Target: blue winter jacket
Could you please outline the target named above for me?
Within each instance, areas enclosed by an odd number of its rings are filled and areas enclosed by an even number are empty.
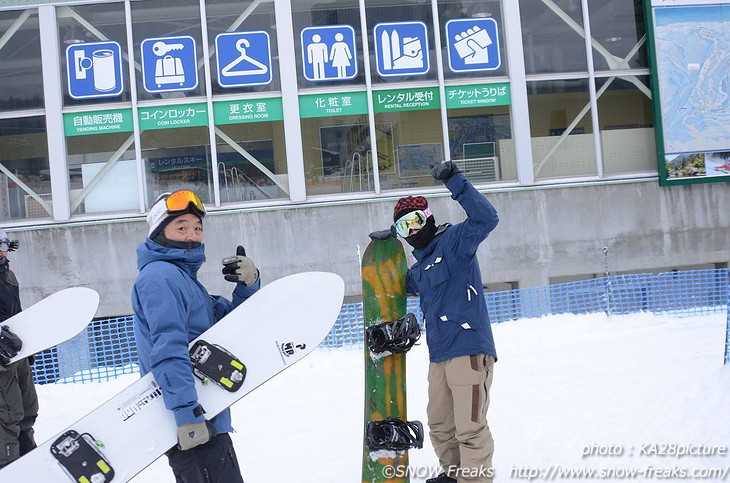
[[[236,283],[232,303],[220,296],[211,296],[197,279],[197,272],[205,260],[204,246],[188,250],[165,247],[149,239],[137,247],[137,255],[139,274],[132,291],[132,304],[135,315],[134,328],[141,374],[152,372],[156,381],[160,385],[166,407],[173,412],[177,426],[204,421],[207,417],[193,412],[198,405],[191,364],[188,351],[189,342],[204,332],[259,289],[260,279],[249,287]],[[232,432],[230,410],[225,410],[210,420],[218,433]]]
[[[441,225],[432,241],[425,248],[412,250],[417,261],[407,272],[408,295],[420,295],[420,306],[425,318],[427,342],[431,362],[441,362],[455,357],[477,354],[490,354],[496,359],[496,351],[484,297],[481,275],[476,253],[480,244],[498,224],[498,217],[495,209],[488,200],[471,185],[462,174],[458,173],[447,181],[446,186],[452,193],[452,198],[460,204],[467,214],[467,219],[457,225]]]

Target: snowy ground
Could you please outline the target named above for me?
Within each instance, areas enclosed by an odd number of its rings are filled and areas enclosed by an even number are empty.
[[[730,480],[730,367],[723,367],[726,316],[684,317],[637,314],[607,318],[603,315],[574,316],[565,315],[510,322],[493,326],[500,359],[495,368],[489,419],[495,440],[496,481],[542,480],[613,481],[695,480],[714,481]],[[233,406],[234,442],[247,483],[352,483],[360,481],[363,420],[363,350],[342,349],[329,351],[318,350]],[[108,383],[40,385],[41,413],[36,428],[38,441],[45,441],[137,378],[125,376]],[[427,353],[424,341],[408,354],[408,394],[409,418],[425,422]],[[428,440],[423,449],[410,452],[412,482],[419,482],[437,473],[437,461]],[[133,483],[158,483],[175,482],[164,457],[134,479]],[[560,473],[573,470],[599,472],[592,476]]]

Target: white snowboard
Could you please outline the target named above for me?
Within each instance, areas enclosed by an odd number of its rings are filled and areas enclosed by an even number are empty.
[[[268,284],[198,338],[223,347],[243,363],[248,371],[238,392],[230,392],[212,383],[204,385],[196,378],[196,388],[200,402],[206,411],[206,417],[211,418],[315,349],[327,336],[338,316],[344,296],[344,281],[336,274],[321,272],[308,272],[285,277]],[[160,388],[150,373],[53,438],[0,471],[0,481],[37,481],[46,483],[76,481],[87,483],[126,482],[152,463],[177,442],[173,413],[165,408]],[[81,459],[87,469],[71,477],[52,454],[51,448],[62,439],[66,435],[64,452],[71,453],[90,442],[97,454]],[[103,447],[94,446],[94,441],[102,441]],[[78,454],[92,451],[80,448]]]
[[[11,363],[59,344],[79,334],[92,320],[97,310],[99,302],[99,296],[97,292],[84,286],[64,289],[49,296],[3,322],[0,325],[7,325],[9,329],[19,337],[22,342],[22,347],[18,354],[11,359]]]

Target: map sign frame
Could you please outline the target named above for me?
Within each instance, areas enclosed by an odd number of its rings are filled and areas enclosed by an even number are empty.
[[[726,92],[726,67],[730,61],[730,49],[725,48],[730,41],[730,0],[653,0],[645,3],[651,71],[659,182],[663,186],[711,182],[730,181],[730,92]]]

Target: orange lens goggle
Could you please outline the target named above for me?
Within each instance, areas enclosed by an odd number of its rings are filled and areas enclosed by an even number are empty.
[[[179,190],[169,195],[166,199],[166,206],[169,213],[173,214],[177,212],[183,212],[189,209],[189,208],[192,203],[192,208],[198,212],[202,216],[206,215],[206,210],[201,200],[195,192],[188,190]]]

